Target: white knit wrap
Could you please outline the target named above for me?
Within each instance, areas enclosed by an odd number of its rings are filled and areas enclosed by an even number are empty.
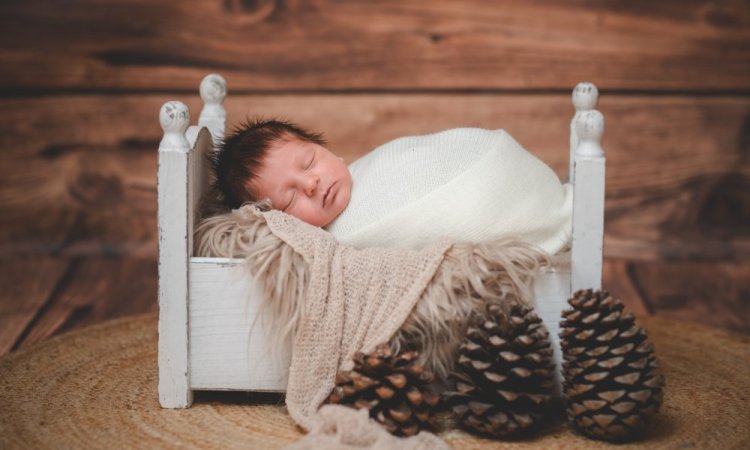
[[[386,143],[348,166],[354,180],[349,207],[326,229],[341,241],[359,248],[374,246],[421,246],[440,238],[447,238],[454,242],[481,242],[514,235],[554,255],[569,242],[572,231],[572,188],[562,183],[552,169],[522,147],[504,130],[489,130],[474,128],[457,128],[427,135],[405,137]]]

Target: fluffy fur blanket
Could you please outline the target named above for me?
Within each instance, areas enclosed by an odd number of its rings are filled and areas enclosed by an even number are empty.
[[[274,341],[281,342],[291,334],[293,345],[286,401],[290,416],[305,429],[321,429],[325,414],[315,414],[333,387],[336,371],[351,368],[351,355],[357,351],[370,351],[379,343],[389,341],[397,352],[400,346],[420,350],[423,363],[443,378],[449,374],[470,315],[489,302],[529,301],[533,275],[550,260],[544,252],[520,241],[505,239],[476,244],[452,244],[447,241],[437,241],[420,249],[404,248],[373,248],[357,249],[340,243],[329,233],[281,212],[269,209],[269,204],[254,204],[204,220],[196,230],[196,254],[202,256],[245,257],[251,274],[262,283],[266,302],[264,307],[271,309],[274,324],[266,328]]]

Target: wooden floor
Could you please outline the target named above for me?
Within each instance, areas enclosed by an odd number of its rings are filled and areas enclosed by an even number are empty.
[[[220,72],[229,82],[228,110],[230,127],[253,115],[282,116],[325,134],[332,150],[350,161],[391,138],[461,126],[503,128],[561,175],[566,171],[571,88],[579,81],[594,81],[602,91],[599,108],[607,118],[604,143],[607,159],[604,284],[638,314],[655,314],[750,334],[750,3],[738,0],[720,2],[689,0],[606,2],[539,0],[502,2],[433,0],[367,1],[207,1],[77,0],[54,12],[41,0],[0,4],[0,178],[0,354],[28,347],[51,336],[126,315],[156,311],[156,156],[161,133],[157,117],[162,102],[177,98],[187,103],[196,118],[201,104],[196,89],[205,73]]]

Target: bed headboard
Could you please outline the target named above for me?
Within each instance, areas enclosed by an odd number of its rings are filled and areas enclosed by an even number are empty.
[[[158,223],[158,259],[159,285],[158,289],[160,316],[159,325],[159,367],[172,374],[185,374],[160,379],[159,391],[161,404],[171,404],[172,399],[184,397],[177,393],[190,392],[188,376],[189,369],[188,352],[188,292],[189,260],[193,253],[193,231],[199,219],[200,203],[207,186],[207,159],[203,156],[213,149],[214,139],[223,139],[226,117],[223,101],[226,96],[226,82],[220,75],[210,74],[201,81],[200,93],[204,104],[197,126],[189,127],[190,117],[187,105],[178,101],[168,101],[161,108],[159,117],[164,136],[159,144],[157,178]],[[188,405],[193,398],[186,398]]]

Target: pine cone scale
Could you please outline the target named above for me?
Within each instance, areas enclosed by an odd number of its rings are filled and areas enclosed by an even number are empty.
[[[618,390],[616,391],[609,391],[601,392],[597,393],[597,396],[611,403],[615,402],[626,394],[626,390]]]
[[[624,401],[625,402],[616,403],[611,405],[610,407],[614,410],[620,414],[624,414],[630,411],[635,407],[636,407],[636,403],[632,402]]]
[[[376,394],[382,399],[387,399],[385,400],[392,398],[395,393],[395,390],[390,388],[386,386],[381,386],[375,390]]]

